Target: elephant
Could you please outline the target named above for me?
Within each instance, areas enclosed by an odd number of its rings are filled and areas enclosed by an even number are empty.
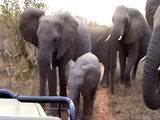
[[[110,51],[109,59],[111,78],[110,83],[111,81],[111,93],[114,94],[114,78],[116,65],[117,51],[119,52],[120,70],[120,83],[125,85],[126,89],[131,87],[130,77],[131,71],[133,67],[133,70],[131,78],[135,79],[137,68],[139,62],[146,54],[147,49],[148,45],[150,39],[151,31],[145,20],[144,16],[136,9],[134,8],[130,8],[123,6],[117,6],[114,13],[112,17],[113,27],[112,25],[110,37],[108,40],[110,41],[110,46],[109,53]]]
[[[153,17],[155,12],[160,4],[160,1],[158,0],[147,0],[145,8],[145,16],[149,26],[150,26],[151,29],[153,29]]]
[[[46,84],[46,80],[48,80],[49,92],[49,96],[54,96],[58,95],[57,94],[56,88],[57,90],[56,69],[57,66],[59,71],[60,87],[60,96],[66,96],[66,88],[65,71],[65,67],[69,60],[73,59],[74,60],[75,60],[80,56],[86,53],[91,51],[91,44],[90,35],[88,27],[84,22],[77,18],[73,16],[67,11],[62,12],[58,12],[54,14],[46,14],[45,11],[37,8],[27,8],[22,14],[20,19],[19,28],[20,32],[25,41],[32,43],[35,47],[39,48],[38,49],[38,55],[37,60],[39,68],[39,77],[40,81],[39,90],[39,94],[40,96],[44,96],[46,91],[45,92]]]
[[[153,109],[151,110],[156,110],[160,108],[160,74],[160,66],[160,46],[160,6],[159,6],[156,11],[155,14],[152,14],[154,19],[152,20],[154,20],[152,24],[154,23],[153,28],[152,34],[151,36],[149,45],[147,50],[146,59],[144,66],[142,88],[143,98],[144,102],[148,108]]]
[[[80,93],[83,97],[83,109],[82,120],[89,120],[91,115],[93,114],[93,110],[94,106],[95,96],[99,82],[100,78],[100,64],[98,59],[93,53],[89,52],[79,57],[75,62],[72,60],[69,61],[66,67],[65,72],[66,70],[66,75],[68,82],[69,95],[68,96],[73,102],[75,106],[77,119],[79,118],[79,111],[80,97]]]
[[[104,74],[102,79],[100,83],[103,87],[109,87],[109,84],[104,81],[109,81],[105,79],[109,79],[109,66],[108,62],[109,63],[108,59],[109,53],[108,54],[109,50],[109,44],[108,40],[106,43],[105,41],[108,37],[110,33],[110,28],[106,26],[97,26],[95,27],[89,27],[90,32],[91,36],[91,42],[92,50],[91,50],[93,54],[97,56],[99,60],[104,66]],[[104,53],[105,50],[105,55]]]

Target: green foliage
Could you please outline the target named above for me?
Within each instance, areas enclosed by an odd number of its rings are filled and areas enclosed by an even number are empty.
[[[0,23],[2,23],[6,26],[9,31],[8,36],[11,41],[15,44],[15,48],[17,52],[26,57],[27,55],[24,48],[24,44],[25,42],[22,38],[19,32],[18,26],[19,22],[19,18],[22,11],[22,10],[30,7],[34,7],[41,8],[41,9],[46,7],[46,5],[39,0],[40,1],[32,0],[24,0],[24,6],[23,3],[19,4],[19,1],[18,0],[2,0],[2,4],[0,6],[1,11],[0,18]],[[21,2],[23,1],[20,1]]]
[[[36,7],[42,9],[46,8],[46,5],[45,5],[43,0],[1,0],[0,5],[0,24],[2,24],[7,28],[8,34],[7,32],[9,43],[12,43],[14,47],[13,49],[18,56],[20,56],[16,58],[19,59],[19,66],[17,66],[17,70],[20,65],[24,65],[25,64],[20,64],[21,60],[21,57],[24,58],[23,61],[24,63],[25,61],[28,66],[29,61],[27,57],[28,56],[24,46],[25,46],[25,42],[20,34],[19,29],[19,24],[20,16],[24,9],[31,7]],[[26,68],[22,71],[22,74],[27,73],[28,70],[29,72],[28,68],[24,67]],[[23,66],[20,68],[24,68]]]
[[[9,32],[8,35],[8,37],[13,44],[14,44],[15,48],[16,51],[17,49],[17,52],[20,52],[21,48],[21,44],[20,43],[21,39],[18,28],[19,18],[19,16],[21,12],[20,7],[18,3],[18,0],[3,0],[3,5],[0,6],[2,8],[0,8],[2,11],[1,16],[1,20],[0,22],[6,26]],[[23,45],[23,42],[22,43]]]
[[[44,0],[24,0],[24,5],[23,9],[25,9],[31,7],[36,7],[42,9],[46,8],[46,5],[44,4]]]

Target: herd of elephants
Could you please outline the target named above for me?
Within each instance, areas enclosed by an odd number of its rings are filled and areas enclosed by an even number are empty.
[[[46,81],[48,81],[49,96],[57,96],[57,83],[56,68],[58,66],[60,91],[60,96],[68,96],[71,98],[75,106],[77,118],[81,118],[82,120],[89,120],[93,112],[95,95],[99,83],[104,87],[108,88],[109,86],[112,94],[114,94],[114,86],[117,52],[119,53],[120,75],[120,84],[123,84],[127,88],[131,87],[130,79],[135,79],[138,64],[140,60],[145,59],[143,78],[142,90],[144,101],[147,107],[154,110],[160,108],[160,83],[159,79],[160,75],[160,13],[160,0],[147,0],[145,7],[145,16],[138,10],[134,8],[129,8],[126,6],[117,6],[111,19],[113,23],[112,27],[103,26],[91,27],[89,26],[79,18],[73,16],[68,12],[60,12],[50,15],[45,13],[45,11],[37,8],[29,8],[24,11],[21,16],[19,26],[20,33],[26,41],[31,43],[38,48],[38,55],[37,60],[39,67],[39,95],[44,96],[46,87]],[[79,115],[79,109],[80,93],[83,97],[83,112],[81,117]],[[104,74],[102,79],[100,82],[100,61],[104,66]],[[68,85],[69,90],[68,95],[66,87]]]

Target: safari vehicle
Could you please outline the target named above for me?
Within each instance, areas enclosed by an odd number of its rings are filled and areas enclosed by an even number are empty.
[[[0,89],[0,120],[61,120],[61,115],[62,111],[67,111],[68,114],[67,115],[65,119],[71,120],[75,120],[75,108],[73,103],[68,97],[52,96],[54,97],[48,96],[22,96],[18,94],[16,94],[11,91],[4,89]],[[48,116],[47,115],[44,110],[40,104],[41,103],[57,103],[58,105],[58,117]],[[62,104],[68,104],[69,107],[63,107],[62,109]]]

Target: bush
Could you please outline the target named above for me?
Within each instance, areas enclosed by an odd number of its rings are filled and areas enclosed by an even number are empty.
[[[29,73],[31,68],[33,68],[32,62],[28,58],[29,55],[26,49],[25,50],[26,43],[25,41],[20,34],[19,29],[19,24],[20,16],[23,10],[30,7],[36,7],[42,9],[46,8],[46,5],[45,5],[43,0],[23,0],[25,1],[17,0],[2,0],[0,3],[0,24],[1,30],[0,28],[0,33],[3,34],[2,32],[4,31],[2,26],[5,26],[7,33],[6,32],[7,37],[2,37],[0,39],[5,39],[5,41],[7,42],[5,48],[6,48],[10,49],[7,51],[11,52],[12,56],[12,60],[17,61],[18,65],[16,66],[15,64],[14,66],[13,72],[17,71],[20,71],[17,69],[22,68],[23,68],[23,72],[21,73],[24,75],[19,74],[19,72],[15,75],[17,73],[12,73],[12,74],[18,78],[22,79],[23,78],[19,76],[24,76]],[[12,61],[12,63],[16,63]],[[8,38],[6,39],[4,38]],[[33,50],[33,47],[32,48]]]

